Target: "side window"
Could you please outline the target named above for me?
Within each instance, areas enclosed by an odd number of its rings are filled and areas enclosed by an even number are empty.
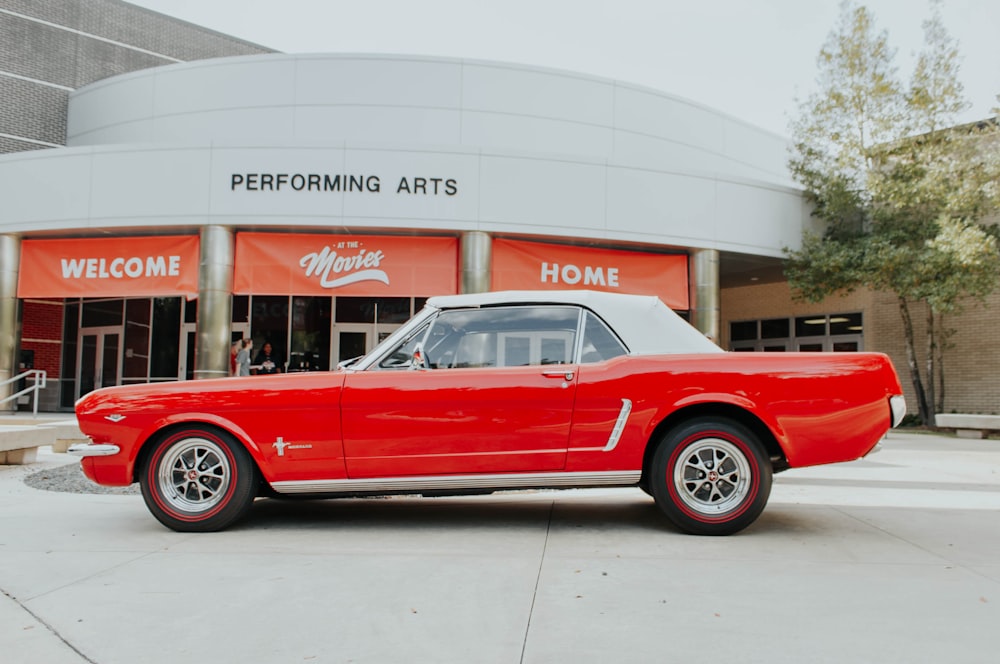
[[[591,312],[586,312],[581,363],[591,363],[610,359],[628,353],[618,339],[599,318]]]
[[[403,342],[378,363],[378,368],[383,369],[404,369],[410,367],[413,354],[426,335],[428,325],[424,325],[406,338]]]
[[[519,307],[495,307],[479,309],[444,311],[435,319],[424,346],[425,356],[431,368],[478,368],[562,364],[572,362],[579,314],[577,308],[561,306],[547,307],[534,305]]]

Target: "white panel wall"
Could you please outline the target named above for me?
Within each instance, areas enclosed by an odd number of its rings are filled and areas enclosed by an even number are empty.
[[[78,150],[45,150],[0,157],[0,196],[3,212],[0,216],[0,233],[14,233],[73,228],[89,218],[92,160],[90,149]]]
[[[100,228],[195,228],[208,222],[243,227],[386,229],[451,232],[466,230],[709,248],[780,257],[785,246],[798,247],[803,227],[810,223],[799,191],[787,184],[785,140],[696,104],[655,91],[585,75],[513,65],[440,58],[328,55],[292,56],[279,54],[195,62],[137,72],[84,87],[71,96],[69,142],[78,147],[0,157],[0,187],[5,207],[0,232],[85,231]],[[232,173],[351,175],[378,176],[380,192],[231,190]],[[454,179],[456,194],[396,191],[403,178]]]

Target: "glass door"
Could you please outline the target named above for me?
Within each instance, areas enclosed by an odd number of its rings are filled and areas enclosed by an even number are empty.
[[[78,348],[78,372],[77,381],[78,389],[76,399],[96,389],[121,384],[121,326],[110,327],[92,327],[80,329]]]
[[[337,363],[363,355],[373,348],[376,342],[373,324],[357,323],[336,323],[334,327],[332,355],[334,359],[334,369]]]

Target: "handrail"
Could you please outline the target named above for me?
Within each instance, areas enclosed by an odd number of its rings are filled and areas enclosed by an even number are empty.
[[[38,392],[46,387],[47,375],[46,370],[30,369],[3,381],[0,381],[0,387],[13,383],[27,377],[32,376],[34,381],[32,385],[20,391],[0,399],[0,405],[16,399],[23,395],[34,392],[33,403],[33,414],[37,416],[38,410]]]

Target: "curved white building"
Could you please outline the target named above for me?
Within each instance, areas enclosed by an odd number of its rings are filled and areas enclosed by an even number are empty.
[[[569,72],[493,62],[405,56],[268,54],[199,61],[152,68],[99,81],[70,93],[66,147],[0,156],[4,209],[0,229],[4,262],[19,264],[16,299],[57,303],[80,332],[71,340],[65,322],[62,339],[73,361],[63,360],[61,407],[96,385],[226,374],[232,336],[271,342],[289,370],[325,368],[372,345],[433,294],[512,288],[588,288],[655,294],[717,339],[720,280],[774,268],[786,247],[797,247],[810,220],[801,192],[787,179],[785,139],[681,98],[626,83]]]

